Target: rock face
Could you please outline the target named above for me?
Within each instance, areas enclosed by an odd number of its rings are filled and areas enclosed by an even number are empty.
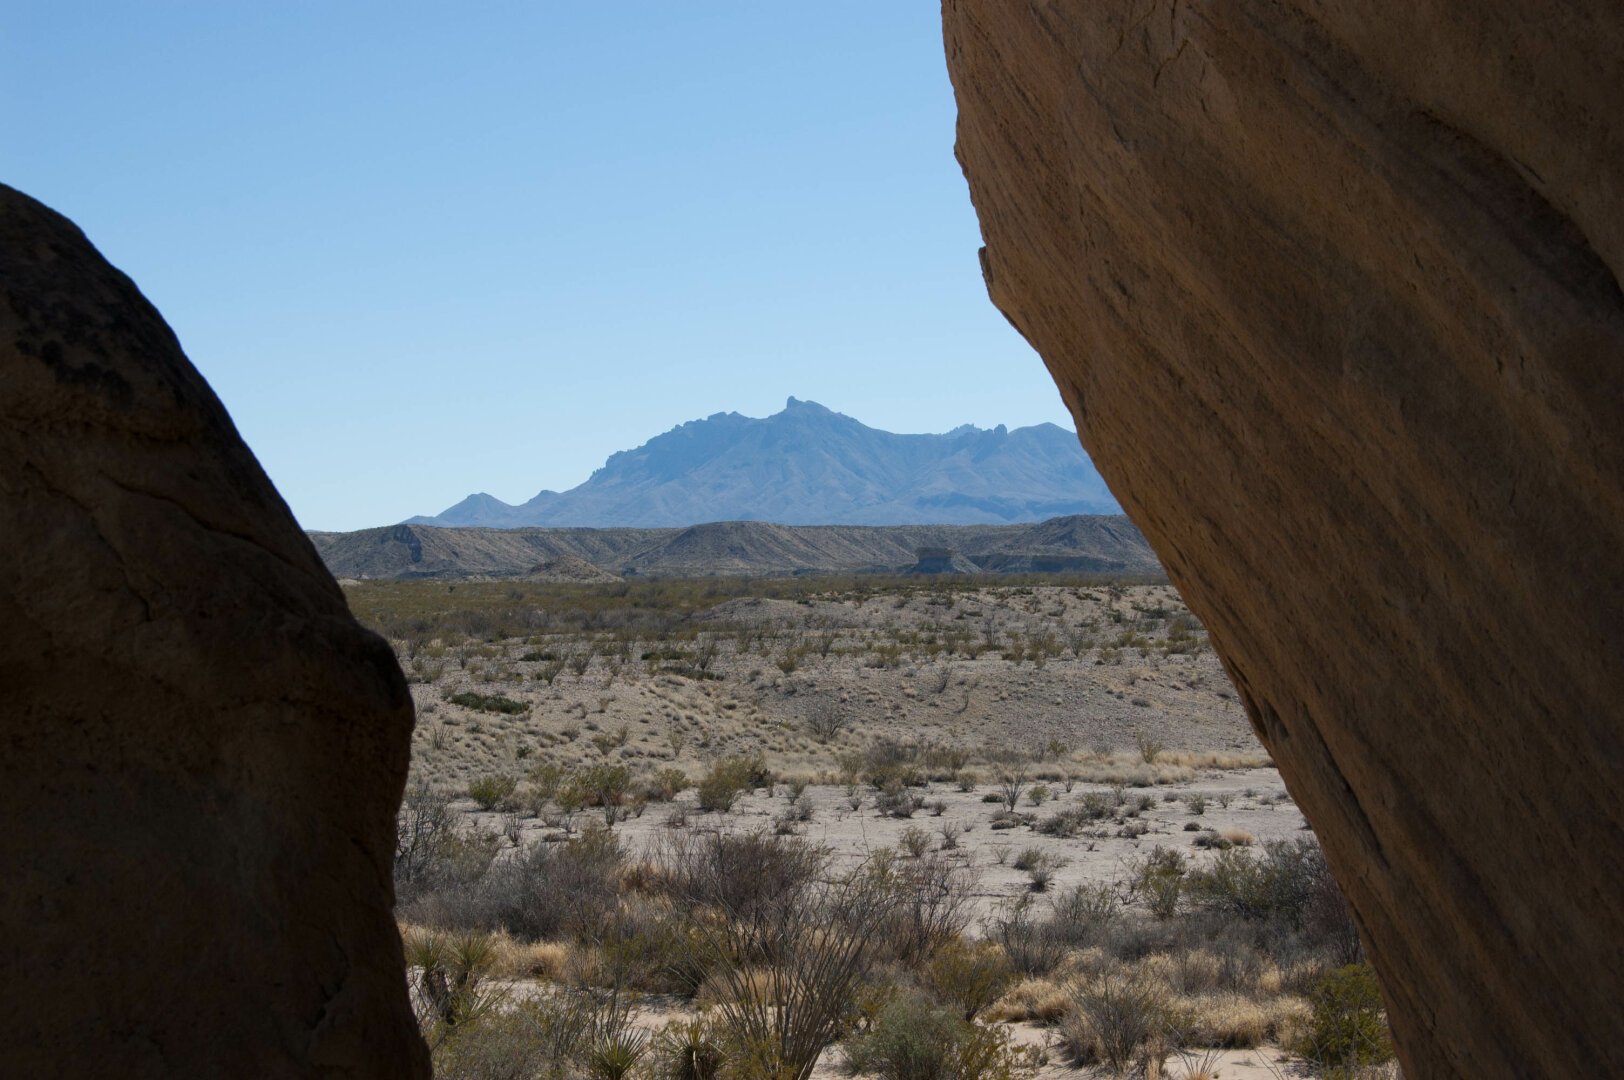
[[[1624,459],[1624,7],[1592,0],[1568,4],[1291,2],[1105,4],[1076,0],[946,0],[946,53],[959,104],[958,151],[985,234],[984,271],[993,300],[1042,355],[1073,412],[1089,454],[1204,622],[1349,895],[1384,985],[1407,1076],[1580,1075],[1615,1057],[1624,971]]]
[[[406,999],[401,947],[391,919],[393,820],[404,782],[413,711],[390,649],[354,622],[335,583],[159,314],[67,220],[11,189],[0,187],[0,674],[5,780],[0,786],[1,946],[4,958],[8,1072],[30,1076],[427,1076],[427,1059]]]

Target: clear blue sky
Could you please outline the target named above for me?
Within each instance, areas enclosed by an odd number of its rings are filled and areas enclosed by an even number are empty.
[[[9,4],[0,43],[0,178],[67,214],[161,309],[306,527],[354,529],[440,510],[477,489],[514,502],[579,483],[610,454],[717,410],[769,415],[792,393],[894,431],[943,431],[959,424],[1070,422],[1039,360],[986,300],[977,265],[978,230],[952,150],[954,109],[932,0],[444,3],[38,1]]]

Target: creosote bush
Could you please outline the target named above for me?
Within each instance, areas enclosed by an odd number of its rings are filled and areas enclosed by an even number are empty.
[[[502,804],[514,794],[518,785],[517,780],[510,776],[489,775],[477,778],[469,784],[467,794],[481,810],[490,811]]]
[[[755,788],[772,784],[773,778],[758,754],[745,757],[729,757],[716,761],[697,785],[698,801],[701,809],[706,811],[729,812],[740,795]]]
[[[867,1030],[845,1043],[846,1063],[851,1072],[873,1075],[884,1080],[1007,1080],[1032,1070],[1031,1054],[1012,1047],[1006,1029],[987,1027],[962,1018],[953,1009],[936,1004],[920,994],[903,994],[884,1007]]]
[[[1306,1030],[1292,1049],[1305,1059],[1329,1071],[1326,1075],[1353,1076],[1359,1067],[1385,1063],[1393,1057],[1393,1050],[1385,1019],[1380,991],[1372,968],[1367,963],[1342,967],[1323,976],[1310,993],[1311,1018]]]

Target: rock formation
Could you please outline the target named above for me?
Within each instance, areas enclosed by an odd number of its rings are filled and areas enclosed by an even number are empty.
[[[1583,1075],[1615,1059],[1624,981],[1624,423],[1624,9],[1613,3],[1268,2],[1109,4],[1074,0],[946,0],[944,41],[959,106],[958,149],[986,240],[982,265],[992,299],[1042,355],[1074,414],[1088,452],[1205,624],[1349,895],[1382,981],[1407,1076]]]
[[[314,550],[157,312],[64,218],[9,188],[0,187],[0,691],[4,695],[0,923],[8,1030],[5,1070],[15,1076],[427,1076],[427,1059],[406,999],[401,947],[392,920],[393,817],[403,788],[413,710],[387,644],[359,628]]]

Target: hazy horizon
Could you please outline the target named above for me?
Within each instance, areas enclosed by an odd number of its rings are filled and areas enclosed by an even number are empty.
[[[839,3],[792,10],[746,3],[511,6],[448,12],[420,4],[157,5],[96,10],[72,1],[15,12],[0,47],[0,135],[10,151],[6,181],[71,217],[162,311],[305,527],[337,530],[400,520],[482,488],[507,499],[576,485],[613,452],[717,409],[764,415],[793,393],[896,432],[1071,422],[1042,364],[986,299],[978,264],[979,231],[953,152],[954,109],[935,6]]]

